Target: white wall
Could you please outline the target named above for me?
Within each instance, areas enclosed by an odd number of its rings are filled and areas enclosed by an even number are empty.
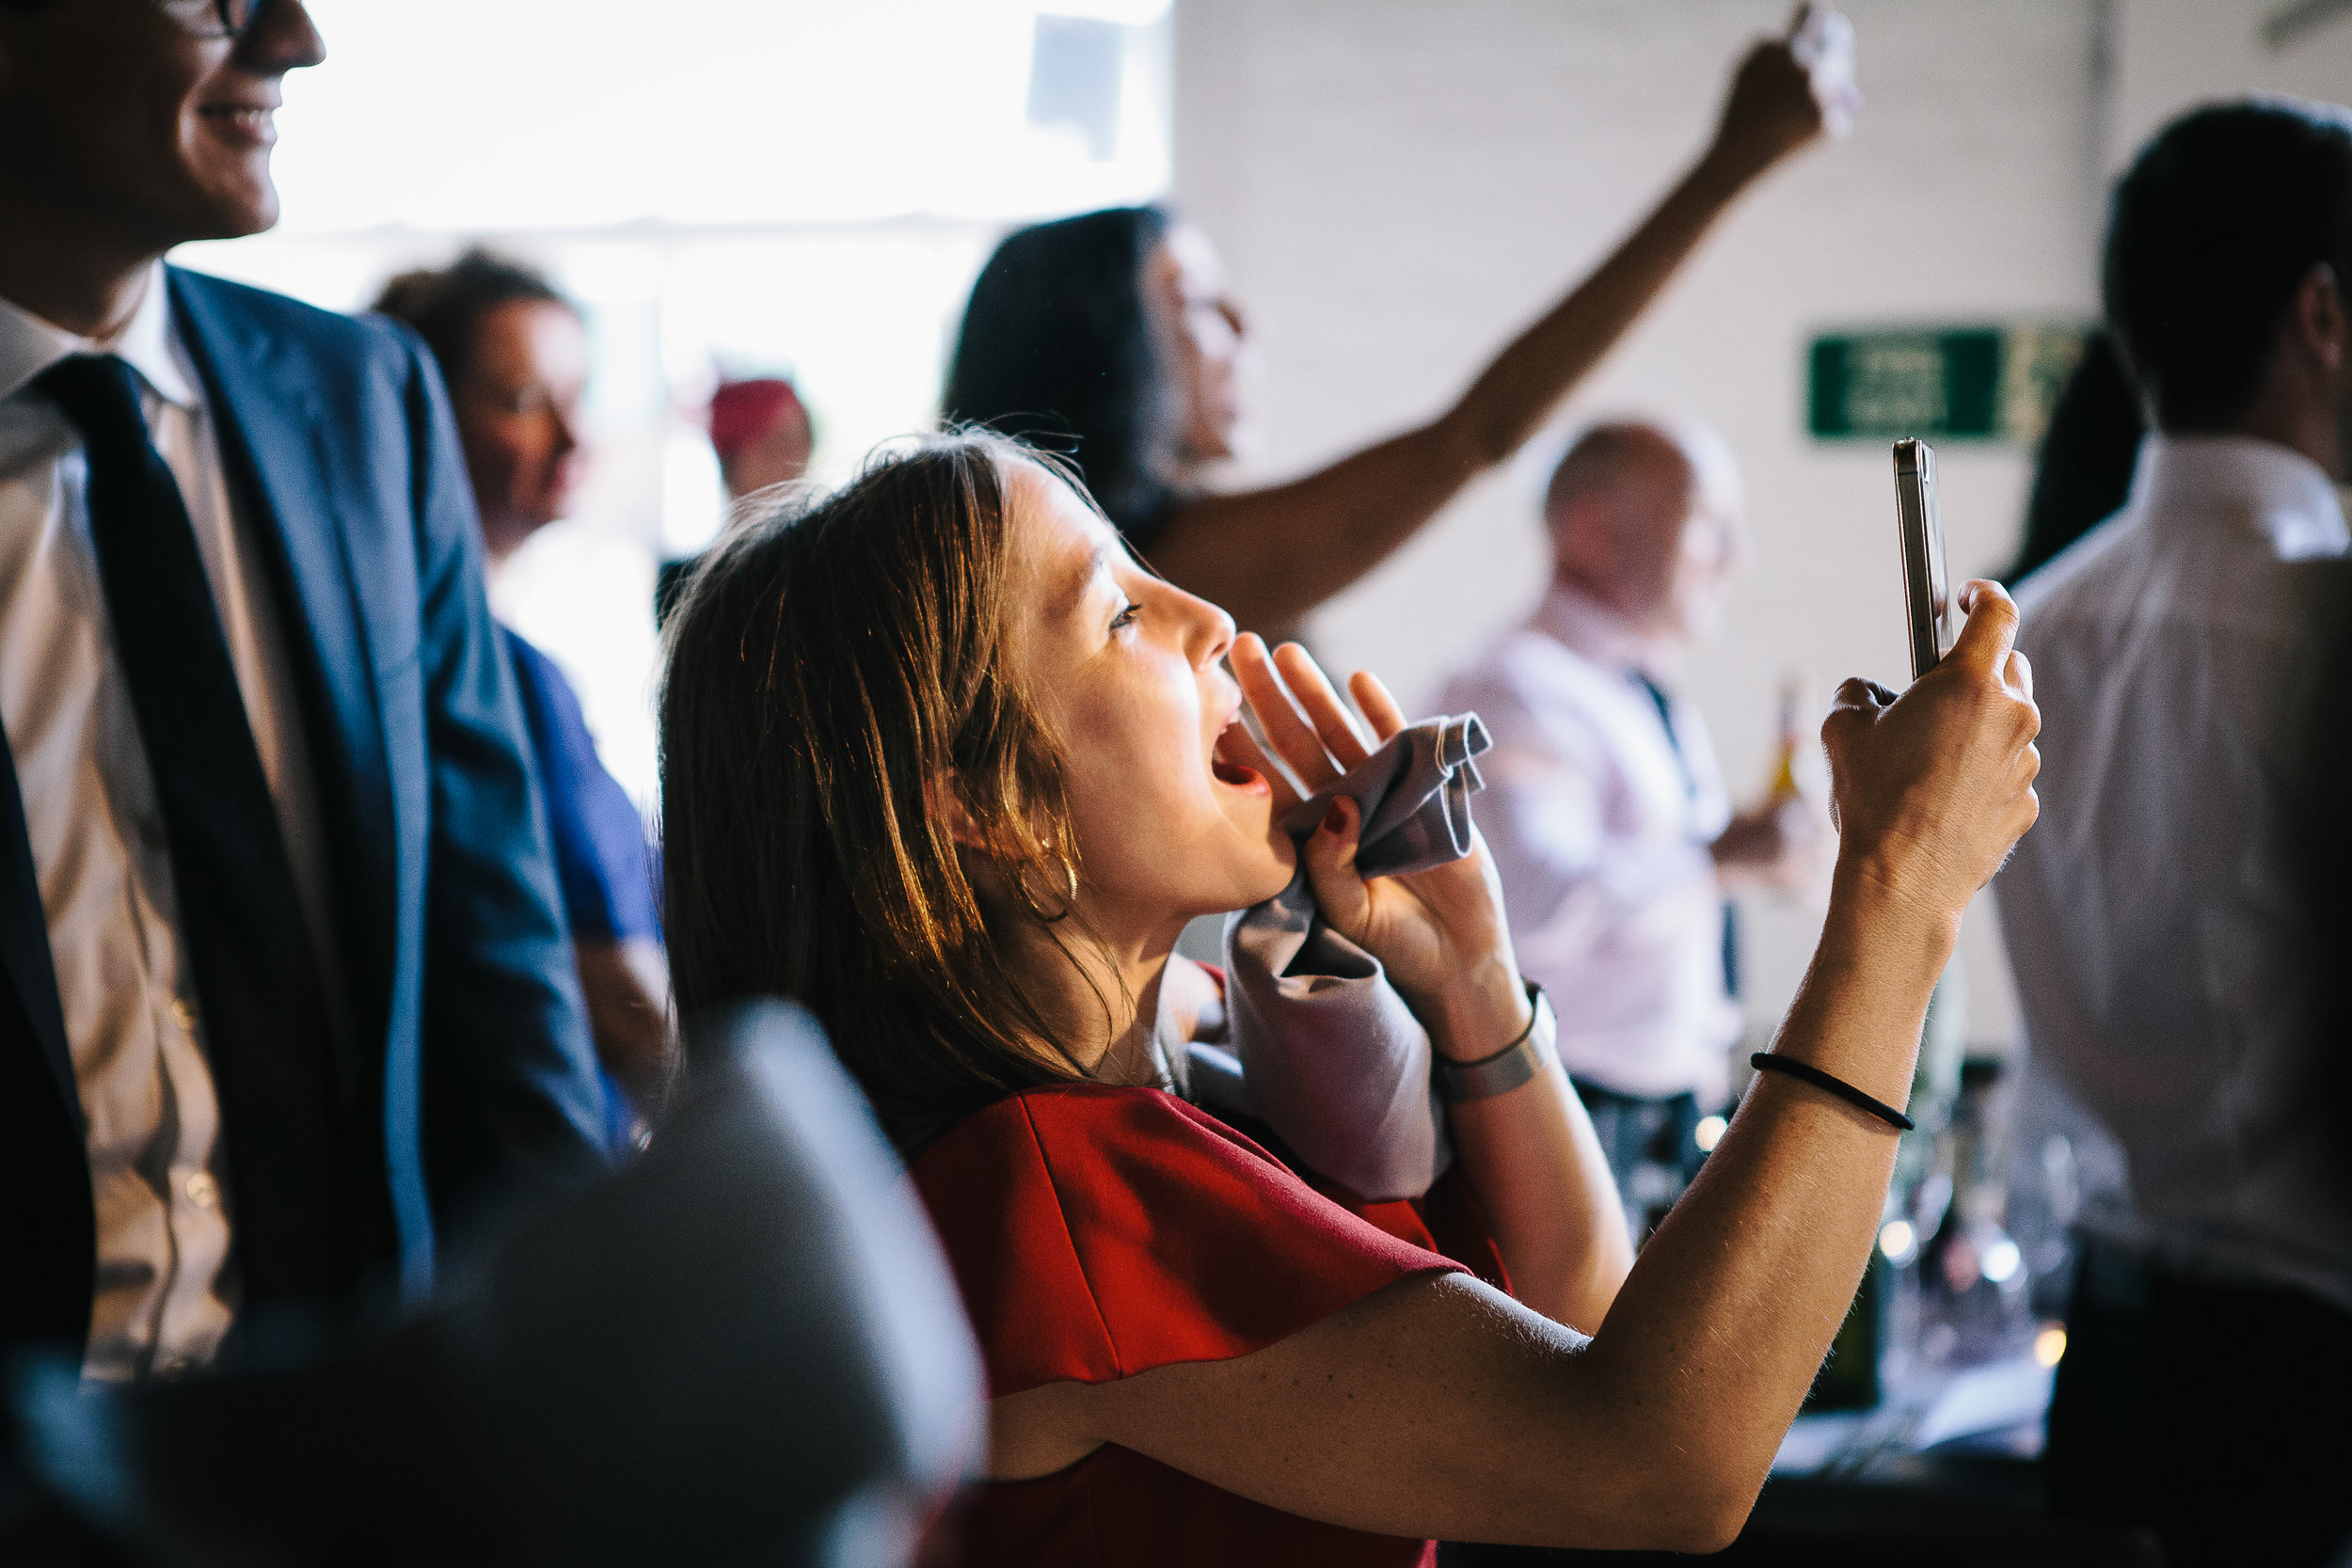
[[[2274,52],[2258,33],[2263,21],[2287,8],[2285,0],[2128,0],[2120,12],[2112,114],[2104,154],[2110,169],[2121,169],[2141,140],[2180,109],[2201,101],[2253,92],[2285,94],[2340,103],[2352,103],[2352,15],[2341,14]]]
[[[1288,470],[1436,408],[1519,325],[1606,250],[1697,149],[1709,130],[1730,63],[1748,39],[1786,22],[1779,0],[1187,0],[1178,8],[1177,196],[1218,241],[1263,327],[1262,472]],[[1820,695],[1853,672],[1899,684],[1906,665],[1887,455],[1881,445],[1821,446],[1804,435],[1803,347],[1814,329],[1866,322],[2087,316],[2092,309],[2087,6],[2037,0],[1854,4],[1867,107],[1853,137],[1783,170],[1733,213],[1661,303],[1603,366],[1576,406],[1660,408],[1704,418],[1726,435],[1745,466],[1758,558],[1719,643],[1693,663],[1685,685],[1708,715],[1734,785],[1762,786],[1774,736],[1776,686],[1785,669],[1804,671]],[[1480,485],[1396,559],[1320,617],[1314,635],[1337,664],[1376,663],[1410,698],[1525,611],[1541,590],[1546,562],[1525,495],[1499,478]],[[2010,550],[2026,459],[2013,449],[1952,447],[1940,453],[1954,566],[1990,570]],[[1817,925],[1802,909],[1752,910],[1747,923],[1752,1015],[1768,1029],[1792,991]],[[1989,924],[1976,920],[1967,945],[1979,1039],[1997,1043],[2013,1026]]]
[[[1867,110],[1850,141],[1812,152],[1754,191],[1574,403],[1580,409],[1656,408],[1705,418],[1731,440],[1746,469],[1758,557],[1720,641],[1688,673],[1735,784],[1761,786],[1773,741],[1775,688],[1785,669],[1804,671],[1819,696],[1857,672],[1899,686],[1906,669],[1887,458],[1883,446],[1817,444],[1804,433],[1803,348],[1815,330],[1855,324],[2092,317],[2105,179],[2155,123],[2198,98],[2256,88],[2352,98],[2352,20],[2336,23],[2274,56],[2255,36],[2272,0],[1852,0]],[[1438,408],[1511,333],[1604,252],[1700,146],[1744,40],[1787,22],[1777,0],[1183,0],[1177,11],[1176,197],[1219,244],[1262,328],[1261,449],[1238,478],[1293,471]],[[1387,566],[1320,616],[1312,631],[1334,664],[1377,666],[1410,700],[1524,611],[1542,589],[1543,553],[1525,494],[1498,477],[1481,483]],[[1953,565],[1963,573],[1995,569],[2013,549],[2030,454],[2012,447],[1952,445],[1939,451]],[[1784,904],[1749,911],[1750,1015],[1767,1030],[1786,1006],[1818,927],[1813,915]],[[1991,911],[1979,909],[1963,937],[1975,1043],[1999,1050],[2015,1036],[2014,1009]],[[2105,26],[2111,71],[2094,69]]]

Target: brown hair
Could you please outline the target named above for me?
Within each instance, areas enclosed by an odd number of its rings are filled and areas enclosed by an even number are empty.
[[[1062,917],[1078,874],[1057,739],[1010,676],[1004,649],[1010,554],[1006,480],[1014,462],[1035,462],[1069,481],[1068,471],[1017,443],[979,432],[934,437],[874,460],[850,484],[817,504],[777,514],[733,535],[698,567],[671,626],[660,710],[664,889],[673,982],[681,1014],[748,993],[791,996],[812,1008],[900,1148],[913,1151],[974,1110],[1009,1091],[1083,1077],[1015,963],[1009,922],[1039,920],[1069,954]],[[957,799],[987,844],[975,851],[1014,900],[976,887],[936,794],[952,778]]]
[[[544,274],[523,263],[474,247],[444,268],[405,271],[387,281],[371,310],[405,322],[426,342],[453,395],[460,391],[472,364],[475,330],[485,316],[504,305],[525,301],[556,305],[580,318],[580,307],[554,288]]]

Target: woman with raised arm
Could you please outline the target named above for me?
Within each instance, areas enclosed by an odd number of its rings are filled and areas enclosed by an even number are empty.
[[[1067,451],[1132,547],[1172,581],[1226,608],[1245,628],[1285,628],[1373,569],[1482,473],[1517,451],[1638,318],[1738,196],[1783,159],[1825,134],[1841,135],[1860,103],[1851,78],[1851,29],[1835,10],[1804,5],[1784,39],[1756,43],[1740,63],[1709,146],[1616,251],[1493,359],[1454,404],[1433,420],[1281,485],[1220,495],[1203,487],[1203,471],[1232,455],[1245,418],[1238,366],[1248,328],[1207,235],[1161,205],[1108,210],[1021,230],[1002,242],[976,281],[942,400],[947,421],[980,423]]]
[[[1293,794],[1238,719],[1245,700],[1291,776],[1318,790],[1406,721],[1375,678],[1352,683],[1368,736],[1302,652],[1237,637],[1226,613],[1143,569],[1073,479],[1006,440],[977,434],[924,442],[799,515],[771,518],[722,546],[676,613],[662,705],[668,926],[681,1009],[756,991],[797,996],[814,1010],[910,1162],[957,1273],[990,1367],[993,1429],[966,1542],[976,1564],[1428,1562],[1431,1538],[1710,1551],[1737,1534],[1861,1276],[1882,1209],[1925,1005],[1969,900],[2033,819],[2036,718],[2006,595],[1979,582],[1953,655],[1901,698],[1851,680],[1824,729],[1843,830],[1835,894],[1817,958],[1760,1077],[1699,1179],[1635,1263],[1592,1128],[1536,1026],[1485,849],[1409,878],[1358,876],[1359,812],[1342,803],[1297,843],[1278,823]],[[1162,1006],[1164,989],[1216,985],[1171,952],[1186,921],[1282,894],[1300,862],[1326,922],[1376,958],[1438,1048],[1455,1162],[1492,1243],[1450,1262],[1408,1216],[1333,1200],[1170,1087],[1188,1009]]]

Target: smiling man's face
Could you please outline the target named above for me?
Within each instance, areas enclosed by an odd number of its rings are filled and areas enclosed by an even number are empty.
[[[277,221],[279,202],[269,170],[283,75],[324,58],[324,45],[299,0],[262,0],[253,23],[240,38],[222,37],[213,0],[0,0],[0,162],[7,203],[72,222],[128,246],[158,253],[183,241],[240,236],[265,230]]]

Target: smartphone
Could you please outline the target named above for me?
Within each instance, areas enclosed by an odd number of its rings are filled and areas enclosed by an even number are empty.
[[[1951,646],[1953,639],[1945,551],[1938,507],[1932,449],[1923,441],[1908,438],[1895,442],[1892,450],[1914,680],[1932,670]]]

